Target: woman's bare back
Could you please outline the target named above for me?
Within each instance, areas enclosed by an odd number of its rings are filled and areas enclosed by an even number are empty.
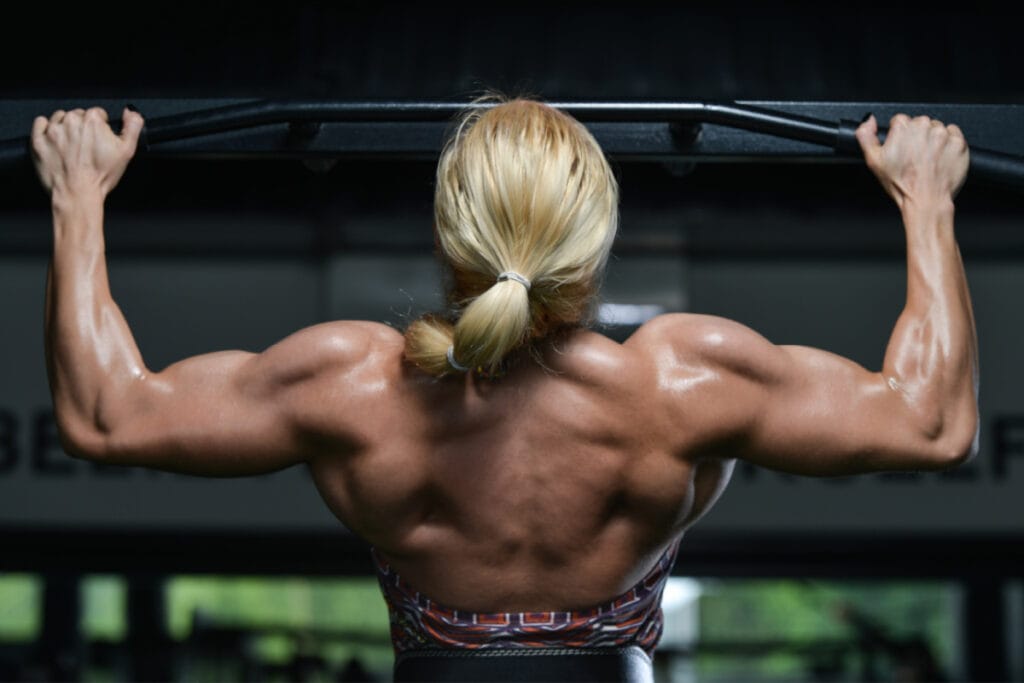
[[[462,378],[438,381],[401,366],[402,337],[382,331],[380,363],[388,379],[361,404],[366,416],[354,450],[316,458],[310,466],[323,497],[344,524],[370,542],[414,586],[442,604],[478,612],[562,610],[587,607],[619,595],[648,572],[666,548],[717,499],[729,479],[731,460],[688,453],[683,420],[659,404],[659,373],[648,353],[581,329],[543,348],[543,366],[527,357],[514,359],[512,372],[500,379]]]

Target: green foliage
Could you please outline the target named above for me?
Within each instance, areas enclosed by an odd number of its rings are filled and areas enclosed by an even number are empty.
[[[957,622],[959,593],[953,583],[876,581],[846,582],[701,579],[700,624],[696,673],[702,682],[808,680],[813,659],[807,652],[817,643],[840,644],[845,649],[830,662],[840,674],[833,680],[857,680],[864,664],[853,645],[862,634],[845,614],[857,614],[892,639],[923,638],[944,670],[955,675],[959,637]],[[387,679],[393,661],[386,608],[374,578],[310,579],[295,577],[182,577],[171,578],[166,585],[168,627],[172,637],[182,641],[191,635],[195,619],[214,626],[241,628],[251,633],[249,652],[263,662],[283,664],[299,654],[315,654],[327,660],[334,672],[352,657],[358,657],[366,668]],[[86,639],[121,641],[125,638],[126,583],[124,577],[108,575],[86,576],[82,584],[82,626]],[[0,641],[27,642],[37,637],[41,628],[42,580],[32,574],[0,574]],[[700,652],[703,644],[781,643],[783,647],[747,654],[715,650]],[[212,672],[209,677],[196,672],[197,680],[223,680],[225,673],[212,661],[202,665]],[[892,662],[880,661],[880,676],[893,678]]]
[[[126,581],[122,577],[113,575],[93,575],[84,578],[80,587],[82,604],[81,617],[81,625],[85,638],[92,640],[120,641],[124,639],[127,627],[125,614],[127,595]]]
[[[35,639],[41,627],[42,582],[36,576],[23,574],[0,574],[0,640],[9,641],[26,641]]]
[[[315,653],[339,666],[355,655],[370,669],[389,672],[393,660],[386,607],[375,578],[319,579],[244,577],[176,577],[167,583],[169,632],[175,639],[185,639],[191,633],[195,617],[219,626],[243,627],[253,631],[252,650],[263,662],[284,663],[296,655]]]
[[[788,649],[828,641],[854,644],[863,634],[856,626],[851,614],[894,641],[920,637],[927,643],[943,669],[951,672],[955,660],[957,593],[949,585],[935,582],[901,582],[723,581],[702,581],[704,591],[700,603],[701,642],[785,642]],[[782,680],[806,676],[810,657],[779,651],[748,658],[704,654],[698,661],[702,679],[742,677],[751,680]],[[842,669],[854,674],[862,663],[852,649],[839,663]],[[881,666],[891,666],[892,662],[881,661]]]

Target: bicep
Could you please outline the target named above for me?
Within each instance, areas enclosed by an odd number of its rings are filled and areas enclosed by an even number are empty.
[[[886,470],[930,469],[944,466],[927,431],[928,419],[923,419],[911,398],[895,382],[840,355],[810,347],[776,345],[740,323],[712,316],[685,315],[659,322],[652,338],[666,340],[673,352],[665,357],[689,376],[702,378],[701,383],[662,381],[665,386],[698,387],[678,394],[676,409],[695,416],[694,429],[706,435],[707,448],[725,457],[738,457],[758,465],[782,471],[813,476],[832,476]]]
[[[299,331],[258,354],[236,351],[213,353],[186,359],[150,376],[139,378],[131,389],[111,399],[112,410],[97,459],[114,464],[134,465],[204,476],[244,476],[271,472],[304,462],[319,452],[348,452],[356,447],[360,412],[357,405],[360,380],[378,386],[379,365],[401,354],[402,335],[383,325],[358,321],[340,321],[316,325]]]
[[[235,351],[225,351],[190,358],[174,364],[160,372],[139,378],[129,392],[120,399],[122,415],[114,416],[112,428],[106,434],[103,460],[112,464],[134,465],[203,476],[243,476],[275,471],[302,461],[301,439],[291,414],[287,388],[276,380],[272,360],[267,355]]]
[[[762,373],[744,379],[749,400],[739,403],[751,412],[747,429],[738,441],[741,457],[756,464],[793,473],[816,476],[833,476],[876,471],[922,469],[934,467],[929,436],[914,411],[912,403],[895,382],[844,357],[820,349],[798,346],[774,346],[765,341],[763,347],[751,351],[762,360]]]

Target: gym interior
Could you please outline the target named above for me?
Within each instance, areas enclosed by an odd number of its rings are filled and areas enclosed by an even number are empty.
[[[301,4],[266,8],[241,3],[161,8],[140,20],[129,7],[31,14],[7,27],[25,34],[0,46],[2,61],[0,230],[0,681],[387,681],[393,661],[387,614],[365,544],[337,524],[301,467],[255,478],[211,479],[85,463],[65,456],[56,430],[42,349],[44,287],[52,240],[48,202],[22,149],[33,118],[63,108],[102,106],[115,118],[129,102],[147,118],[149,139],[106,205],[106,239],[111,285],[149,367],[160,368],[187,356],[222,349],[261,350],[304,326],[336,319],[376,319],[398,328],[444,303],[431,223],[434,173],[449,114],[488,88],[576,106],[608,155],[621,187],[621,221],[594,328],[619,341],[660,313],[687,311],[732,317],[777,343],[822,347],[877,370],[906,292],[906,250],[898,213],[856,154],[748,124],[646,110],[714,104],[839,125],[873,112],[883,124],[895,113],[924,114],[960,125],[972,147],[1008,160],[1008,172],[970,175],[957,201],[956,230],[971,290],[980,343],[980,454],[950,471],[810,479],[740,464],[722,500],[686,537],[664,597],[665,631],[654,665],[658,681],[1024,681],[1024,400],[1014,388],[1024,381],[1024,180],[1012,171],[1024,156],[1024,84],[1016,21],[983,4],[952,10],[919,6],[823,8],[818,4],[721,3],[667,7],[654,3],[592,3],[499,10],[360,2],[347,5]]]

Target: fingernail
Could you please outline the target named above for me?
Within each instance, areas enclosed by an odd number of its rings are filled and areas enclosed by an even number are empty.
[[[869,112],[861,119],[861,123],[865,123],[867,121],[873,116],[873,112]]]

